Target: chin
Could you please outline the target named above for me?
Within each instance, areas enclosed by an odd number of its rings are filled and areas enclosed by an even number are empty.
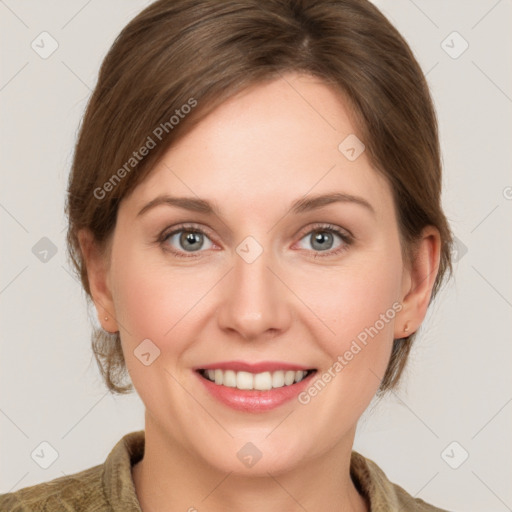
[[[276,436],[273,440],[267,438],[269,430],[267,429],[259,435],[252,428],[250,433],[245,435],[237,435],[227,442],[223,439],[216,442],[211,439],[207,447],[204,438],[195,449],[208,466],[212,467],[221,472],[241,476],[268,477],[268,474],[276,475],[288,472],[298,467],[314,455],[310,452],[305,450],[304,444],[299,441],[297,435]],[[316,451],[312,445],[311,450]],[[289,443],[285,444],[288,438]]]

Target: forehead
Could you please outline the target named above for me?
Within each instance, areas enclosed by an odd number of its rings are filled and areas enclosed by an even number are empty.
[[[391,195],[387,181],[372,167],[365,150],[354,161],[352,152],[346,153],[347,146],[353,146],[358,153],[361,149],[357,129],[351,119],[349,107],[341,94],[326,85],[315,77],[290,73],[270,82],[253,86],[234,96],[214,110],[166,152],[163,157],[142,183],[138,185],[130,198],[131,206],[140,207],[162,193],[183,196],[196,196],[218,204],[219,209],[269,207],[287,204],[306,194],[314,194],[338,192],[366,197],[378,212],[390,207]]]

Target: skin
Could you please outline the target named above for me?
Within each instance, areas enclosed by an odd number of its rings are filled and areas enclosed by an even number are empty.
[[[216,109],[166,153],[161,162],[121,204],[109,251],[103,253],[86,230],[80,236],[93,296],[103,328],[111,332],[120,331],[125,361],[135,388],[145,405],[145,458],[133,468],[134,483],[143,510],[256,511],[334,510],[363,512],[368,508],[349,476],[350,458],[357,422],[377,390],[388,363],[393,340],[416,331],[425,316],[439,261],[440,234],[432,227],[426,228],[411,263],[403,261],[395,208],[388,183],[372,166],[365,151],[352,163],[337,148],[349,134],[358,134],[344,99],[315,77],[290,73],[280,79],[245,90]],[[306,406],[294,399],[264,414],[235,411],[212,398],[191,368],[225,360],[292,362],[317,369],[320,376],[347,350],[357,335],[398,302],[403,308]],[[144,206],[161,194],[198,197],[217,204],[220,216],[161,205],[137,215]],[[338,191],[365,199],[372,209],[353,202],[337,202],[309,212],[291,213],[290,206],[296,199]],[[180,244],[180,233],[164,241],[157,241],[159,234],[186,221],[207,234],[193,246]],[[150,339],[162,352],[150,366],[144,366],[133,354],[143,339]],[[348,244],[335,234],[319,249],[314,236],[326,223],[353,234],[353,242]],[[256,239],[264,252],[253,262],[248,264],[235,250],[248,235]],[[250,469],[240,462],[236,454],[248,441],[257,446],[263,457]],[[192,255],[189,259],[176,257],[169,249]],[[342,246],[343,252],[324,256]]]

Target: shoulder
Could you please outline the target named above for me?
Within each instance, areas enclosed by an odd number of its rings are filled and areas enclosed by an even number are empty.
[[[94,511],[103,511],[108,510],[109,506],[103,491],[102,481],[103,465],[98,465],[80,472],[21,489],[14,492],[0,495],[0,510],[4,512],[47,512],[60,510],[77,511],[81,510]]]
[[[351,467],[351,474],[357,487],[367,498],[370,504],[371,510],[403,510],[409,512],[448,512],[447,510],[439,508],[411,495],[400,486],[389,481],[382,469],[376,463],[356,452],[352,452]]]
[[[131,474],[131,467],[141,459],[144,453],[145,439],[145,431],[136,431],[125,435],[113,448],[104,463],[79,472],[18,490],[14,492],[0,495],[0,512],[73,512],[77,511],[98,512],[114,511],[118,512],[140,512],[140,508],[137,498]]]

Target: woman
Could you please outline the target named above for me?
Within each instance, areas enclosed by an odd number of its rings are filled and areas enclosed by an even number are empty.
[[[120,394],[130,390],[126,372],[146,407],[145,431],[129,433],[117,444],[103,465],[0,497],[1,510],[38,510],[201,511],[250,510],[440,511],[389,481],[375,463],[352,450],[357,422],[374,395],[396,387],[419,326],[450,265],[451,234],[440,205],[441,167],[435,114],[423,74],[404,40],[372,4],[364,0],[306,2],[294,0],[159,0],[138,15],[121,33],[104,61],[80,131],[68,188],[69,249],[85,289],[93,302],[103,329],[93,336],[95,355],[109,389]]]

